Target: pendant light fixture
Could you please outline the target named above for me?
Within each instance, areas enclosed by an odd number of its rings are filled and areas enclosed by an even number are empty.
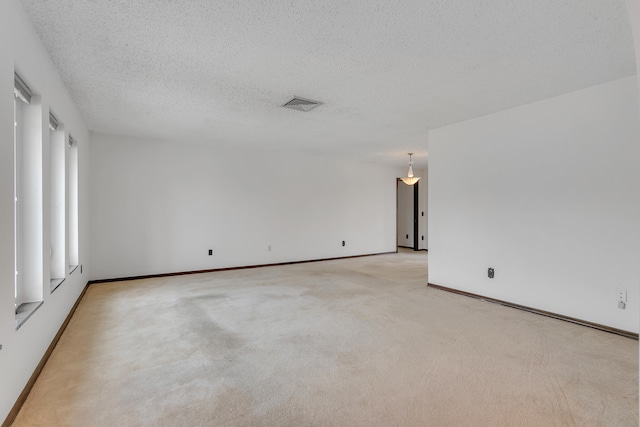
[[[412,154],[414,153],[408,153],[409,157],[410,157],[409,162],[409,167],[407,177],[400,178],[405,184],[409,185],[413,185],[417,183],[420,178],[421,177],[414,177],[412,166],[413,162],[412,161]]]

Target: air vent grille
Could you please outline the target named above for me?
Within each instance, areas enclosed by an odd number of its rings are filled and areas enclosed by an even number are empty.
[[[324,103],[317,101],[294,96],[294,97],[282,105],[282,107],[288,108],[305,112],[309,111],[314,108]]]

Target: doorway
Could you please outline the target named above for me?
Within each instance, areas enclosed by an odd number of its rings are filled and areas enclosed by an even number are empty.
[[[402,248],[411,249],[415,251],[419,251],[419,228],[418,224],[419,218],[419,182],[411,186],[405,184],[397,177],[396,187],[397,189],[397,224],[396,243],[397,249]]]

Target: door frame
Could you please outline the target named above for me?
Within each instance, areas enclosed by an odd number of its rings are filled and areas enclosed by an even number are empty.
[[[419,251],[419,186],[419,182],[416,182],[413,186],[413,248],[411,248],[415,251]],[[401,182],[401,178],[396,178],[396,225],[395,229],[396,241],[396,254],[398,251],[399,246],[398,237],[398,219],[399,193],[398,189]],[[402,183],[403,186],[407,184]]]

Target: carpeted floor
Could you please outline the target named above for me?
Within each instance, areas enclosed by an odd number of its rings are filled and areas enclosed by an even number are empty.
[[[15,426],[491,426],[638,426],[638,341],[427,287],[426,253],[404,252],[397,254],[296,265],[91,285],[15,422]]]

